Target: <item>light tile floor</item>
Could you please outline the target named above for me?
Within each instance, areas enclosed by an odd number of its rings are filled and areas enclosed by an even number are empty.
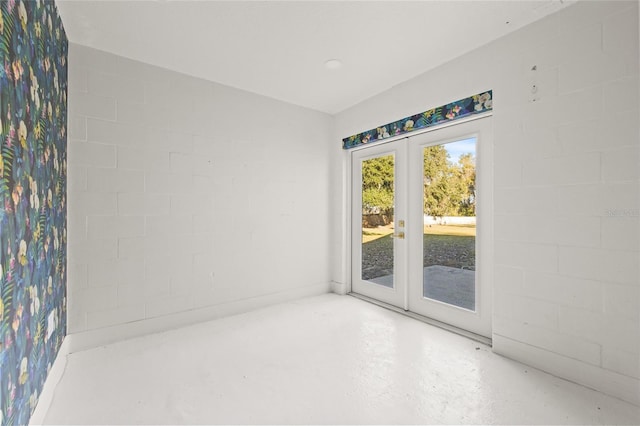
[[[494,354],[489,347],[354,298],[329,294],[274,306],[244,314],[121,342],[69,355],[67,367],[46,417],[46,422],[56,424],[210,424],[216,423],[285,424],[403,424],[640,424],[640,408]]]

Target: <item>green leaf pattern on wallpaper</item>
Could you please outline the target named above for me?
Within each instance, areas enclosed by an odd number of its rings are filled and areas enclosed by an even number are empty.
[[[66,183],[67,39],[54,2],[48,1],[1,0],[0,6],[0,294],[0,424],[26,424],[36,404],[45,380],[66,333]]]

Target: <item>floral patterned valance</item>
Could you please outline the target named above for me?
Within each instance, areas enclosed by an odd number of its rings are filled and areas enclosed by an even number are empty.
[[[408,117],[343,139],[343,149],[348,149],[365,144],[379,141],[396,136],[437,125],[446,122],[452,121],[480,113],[482,113],[492,110],[492,90],[475,95]]]

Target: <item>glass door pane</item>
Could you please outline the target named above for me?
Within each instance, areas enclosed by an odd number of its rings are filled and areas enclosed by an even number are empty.
[[[361,204],[362,208],[361,223],[362,227],[361,236],[361,279],[367,281],[390,288],[394,288],[394,243],[393,239],[394,225],[395,195],[395,156],[391,154],[361,161]]]
[[[476,302],[476,287],[475,280],[476,258],[476,137],[454,142],[423,147],[423,260],[422,283],[423,297],[475,312]]]

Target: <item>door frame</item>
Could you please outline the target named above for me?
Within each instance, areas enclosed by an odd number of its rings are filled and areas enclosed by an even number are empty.
[[[340,294],[353,293],[353,284],[352,279],[353,273],[352,244],[354,228],[353,199],[353,152],[413,137],[425,133],[436,132],[451,127],[460,125],[477,120],[481,120],[493,116],[493,111],[488,112],[436,126],[415,131],[410,134],[390,138],[374,144],[356,147],[344,152],[343,159],[343,191],[344,196],[343,225],[345,231],[342,235],[342,244],[344,248],[342,273],[345,284]],[[489,147],[487,167],[483,192],[483,197],[491,198],[485,202],[487,208],[484,212],[483,228],[489,226],[488,230],[482,232],[484,241],[482,245],[484,253],[481,259],[477,259],[478,264],[482,262],[485,273],[485,279],[489,283],[493,283],[493,255],[492,251],[493,243],[493,141],[490,139]],[[475,333],[446,324],[424,317],[426,322],[472,337]],[[421,317],[420,315],[408,312],[411,317]],[[485,314],[492,316],[492,311]],[[490,128],[494,129],[491,121]]]

